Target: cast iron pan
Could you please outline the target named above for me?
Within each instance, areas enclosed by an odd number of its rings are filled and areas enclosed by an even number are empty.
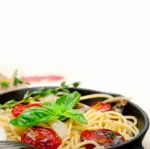
[[[140,131],[140,132],[136,137],[129,141],[121,145],[118,145],[111,148],[114,149],[143,149],[142,145],[142,141],[149,127],[149,120],[147,115],[140,107],[135,104],[131,102],[129,102],[129,103],[125,108],[123,112],[123,114],[127,115],[131,115],[135,116],[138,120],[137,128],[138,127]],[[28,91],[33,91],[38,89],[42,87],[36,87],[34,88],[27,88],[13,91],[1,94],[0,97],[0,103],[3,103],[13,98],[18,99],[16,100],[21,100],[24,94]],[[11,141],[0,141],[0,148],[6,149],[30,149],[34,147],[28,146],[27,146],[24,144]],[[76,88],[78,89],[71,88],[70,91],[72,91],[76,90],[80,92],[82,96],[83,95],[87,95],[95,93],[105,93],[107,92],[95,91],[95,90]],[[99,100],[101,99],[89,99],[91,100],[87,100],[83,101],[84,103],[88,105],[89,104],[93,101]],[[114,97],[119,96],[120,96],[119,94],[107,93],[108,94],[114,96]],[[14,145],[18,144],[17,145],[17,146]],[[12,147],[11,145],[12,143]]]

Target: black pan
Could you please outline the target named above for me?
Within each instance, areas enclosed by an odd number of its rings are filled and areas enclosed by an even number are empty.
[[[129,141],[121,145],[118,145],[111,148],[114,149],[143,149],[142,145],[142,141],[149,127],[149,120],[147,114],[137,105],[131,102],[128,103],[123,112],[123,114],[127,115],[131,115],[135,116],[138,120],[137,128],[138,127],[140,131],[140,132],[136,137]],[[21,100],[24,94],[28,91],[32,91],[37,90],[42,87],[35,87],[33,88],[27,88],[13,91],[1,94],[0,97],[0,103],[3,103],[9,100],[10,99],[14,98],[18,100]],[[70,91],[72,91],[76,90],[80,92],[82,96],[83,95],[87,95],[95,93],[105,93],[114,96],[114,97],[119,96],[120,96],[119,94],[109,93],[98,91],[88,89],[84,89],[78,88],[77,89],[71,88]],[[99,99],[91,99],[83,101],[87,105],[96,100],[101,100]],[[5,148],[4,143],[4,141],[0,141],[0,148]],[[20,146],[22,147],[18,147],[18,149],[28,149],[32,147],[23,146],[25,147]],[[9,144],[9,146],[11,142],[9,141],[5,141],[5,145]],[[9,147],[13,149],[13,144],[14,142],[12,140],[12,147]],[[6,147],[7,149],[9,148],[7,147]]]

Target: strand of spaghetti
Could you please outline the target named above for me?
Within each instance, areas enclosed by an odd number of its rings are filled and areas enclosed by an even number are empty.
[[[104,98],[113,99],[114,97],[110,95],[104,94],[93,94],[89,95],[81,96],[80,101],[89,99],[94,98]]]
[[[121,118],[122,121],[127,124],[127,121],[125,117],[120,113],[113,111],[106,111],[108,112],[104,112],[104,114],[108,114],[109,116],[114,115],[116,115]]]
[[[122,101],[125,101],[130,100],[128,98],[121,96],[117,97],[113,97],[112,99],[107,99],[102,102],[104,103],[110,103]]]
[[[64,148],[65,145],[68,139],[69,141],[70,137],[68,135],[68,137],[62,140],[62,144],[57,148],[60,149]]]
[[[86,117],[88,122],[90,122],[98,119],[102,116],[98,113],[92,113],[91,116],[87,117]]]
[[[73,135],[71,138],[70,144],[71,142],[71,148],[73,148],[75,146],[74,137]]]
[[[70,134],[72,129],[73,121],[71,118],[69,121],[68,131],[67,135],[69,135]]]
[[[133,125],[137,125],[137,119],[133,116],[123,116],[129,121],[134,121],[132,123]]]
[[[13,127],[15,127],[10,124],[9,125],[10,129],[12,133],[16,139],[17,140],[19,141],[20,139],[20,137],[16,132]]]
[[[103,128],[112,130],[118,132],[123,136],[124,136],[125,140],[129,140],[131,137],[136,135],[137,133],[138,135],[138,131],[134,130],[132,127],[125,125],[122,123],[116,124],[118,123],[113,122],[113,123],[108,121],[104,121],[102,122],[103,124],[102,123],[103,126],[99,128],[103,129]],[[123,131],[122,131],[125,127],[126,131],[127,132]],[[109,127],[110,125],[111,127],[112,128]],[[95,128],[98,129],[98,128],[99,127]],[[128,136],[128,138],[125,137]]]
[[[113,124],[115,124],[119,127],[120,125],[120,127],[124,127],[131,131],[134,135],[132,136],[136,136],[137,134],[136,130],[135,130],[129,125],[119,122],[114,121]]]

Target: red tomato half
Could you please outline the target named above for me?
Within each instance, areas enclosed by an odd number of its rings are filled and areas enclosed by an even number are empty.
[[[56,132],[51,129],[47,128],[39,127],[33,127],[31,128],[21,136],[21,142],[25,143],[30,144],[38,148],[39,149],[57,149],[59,145],[60,145],[62,141],[60,137],[58,136]]]
[[[15,106],[12,110],[12,113],[15,117],[19,116],[22,112],[28,108],[35,106],[42,106],[38,103],[32,103],[30,104],[26,104],[28,105],[23,104],[19,104]]]
[[[97,110],[100,110],[102,112],[110,111],[111,109],[111,105],[106,103],[104,103],[100,101],[96,101],[92,103],[91,106],[92,107]]]
[[[20,115],[26,108],[26,105],[22,104],[19,104],[15,106],[12,110],[12,114],[16,117]]]
[[[111,147],[116,144],[121,144],[126,141],[124,139],[119,133],[112,132],[111,130],[103,129],[99,129],[97,130],[86,130],[81,133],[81,138],[82,142],[84,140],[93,140],[100,144],[100,145],[105,147],[106,148]],[[85,144],[86,149],[93,149],[94,147],[94,145],[90,144],[86,145]]]

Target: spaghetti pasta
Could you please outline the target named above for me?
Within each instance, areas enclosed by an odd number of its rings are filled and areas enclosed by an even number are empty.
[[[136,117],[129,115],[122,115],[124,114],[118,112],[113,109],[103,112],[94,108],[89,106],[82,103],[78,103],[79,106],[75,106],[77,107],[81,107],[77,109],[77,110],[81,111],[86,119],[87,120],[87,124],[82,124],[78,122],[73,119],[68,119],[63,122],[67,127],[66,137],[62,138],[62,141],[58,148],[59,149],[84,149],[89,144],[94,146],[94,149],[104,149],[105,147],[103,144],[99,143],[94,140],[90,139],[84,140],[81,139],[81,133],[85,130],[102,130],[104,129],[119,133],[124,139],[126,141],[128,141],[134,137],[139,133],[139,129],[137,127],[137,121]],[[21,135],[29,129],[26,127],[21,127],[13,126],[13,125],[9,123],[11,119],[15,118],[14,117],[12,113],[12,109],[1,109],[0,112],[0,127],[4,128],[7,134],[7,140],[17,141],[21,141]],[[114,103],[126,101],[128,100],[124,97],[114,97],[110,95],[104,94],[93,94],[91,95],[81,96],[80,101],[83,101],[91,99],[101,98],[105,98],[106,99],[102,102],[105,103],[111,103],[116,102]],[[41,126],[47,128],[51,128],[51,122],[46,121],[48,122],[38,124],[37,126]]]

